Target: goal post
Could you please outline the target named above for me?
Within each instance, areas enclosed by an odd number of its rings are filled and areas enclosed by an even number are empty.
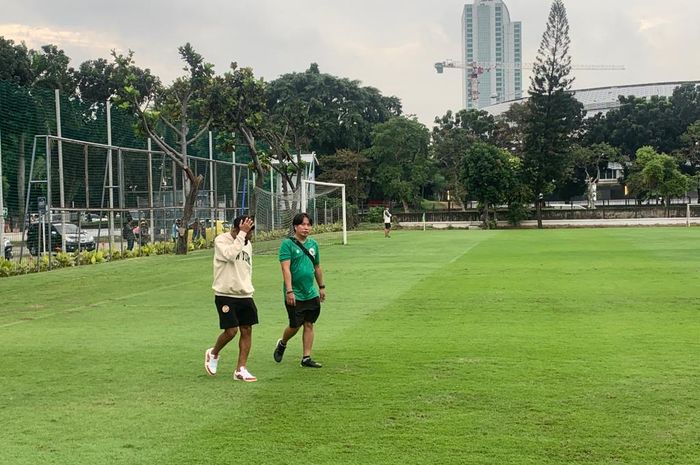
[[[284,191],[278,187],[270,191],[255,187],[254,192],[256,199],[254,212],[255,220],[255,236],[258,243],[256,250],[265,252],[268,248],[276,246],[276,242],[292,233],[293,229],[292,223],[294,215],[304,212],[308,214],[314,225],[312,234],[317,243],[328,245],[347,244],[347,224],[346,193],[344,184],[302,180],[298,188],[294,191]]]
[[[319,224],[319,218],[323,216],[323,223],[333,223],[334,219],[339,220],[342,226],[342,244],[347,245],[347,220],[346,197],[346,184],[325,182],[310,180],[302,180],[301,193],[301,210],[310,214],[315,224]],[[330,222],[328,215],[328,199],[333,199],[332,193],[340,191],[340,197],[339,206],[336,202],[332,202],[331,209]],[[339,211],[333,216],[333,210],[337,210],[339,207]]]

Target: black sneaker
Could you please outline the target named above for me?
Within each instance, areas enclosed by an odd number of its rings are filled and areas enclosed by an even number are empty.
[[[281,362],[287,345],[283,345],[281,340],[280,338],[277,342],[276,347],[273,353],[273,357],[276,362],[279,363]]]
[[[321,364],[315,361],[309,357],[302,358],[301,365],[303,367],[317,368],[321,368],[322,366]]]

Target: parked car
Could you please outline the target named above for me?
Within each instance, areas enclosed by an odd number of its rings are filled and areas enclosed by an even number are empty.
[[[43,235],[41,229],[41,223],[31,223],[27,231],[27,236],[26,243],[30,254],[35,256],[45,250],[50,250],[54,252],[61,251],[63,239],[65,236],[65,242],[66,252],[72,252],[86,250],[90,251],[95,250],[96,245],[94,237],[71,223],[54,223],[50,225],[50,236],[49,232],[48,224],[44,222]]]
[[[7,261],[8,260],[12,259],[13,256],[12,251],[12,245],[10,241],[6,236],[3,240],[4,257]]]

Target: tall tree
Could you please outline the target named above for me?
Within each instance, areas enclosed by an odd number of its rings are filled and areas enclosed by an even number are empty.
[[[185,64],[185,75],[178,78],[169,86],[163,87],[157,78],[134,66],[132,53],[125,55],[113,54],[117,65],[116,72],[123,75],[118,80],[127,84],[118,91],[119,103],[129,108],[139,116],[143,130],[177,166],[185,175],[185,199],[182,220],[186,226],[192,217],[197,194],[204,179],[201,174],[195,174],[188,162],[188,147],[206,133],[213,120],[213,108],[215,104],[213,100],[214,76],[213,65],[204,61],[203,57],[188,43],[178,48],[179,53]],[[177,254],[187,254],[187,236],[180,236],[177,246]],[[174,135],[175,143],[171,145],[166,136],[167,132]]]
[[[429,180],[432,169],[428,148],[430,137],[428,129],[416,120],[403,117],[395,117],[384,123],[378,124],[372,134],[372,147],[368,150],[369,157],[374,166],[375,180],[381,187],[384,194],[392,200],[401,201],[405,212],[409,211],[409,207],[417,205],[421,199],[422,189]]]
[[[213,125],[224,133],[229,133],[244,140],[248,148],[256,175],[256,187],[262,187],[266,172],[270,169],[269,158],[261,151],[259,142],[266,117],[266,97],[265,90],[267,85],[263,79],[255,77],[252,69],[248,67],[240,67],[234,62],[223,76],[215,79],[212,95],[213,106],[212,111],[214,118]],[[253,212],[256,205],[252,205]],[[257,201],[253,196],[253,202]]]
[[[370,146],[373,126],[401,114],[401,101],[396,97],[387,97],[382,95],[380,91],[372,87],[365,87],[358,81],[322,73],[316,63],[312,63],[307,70],[301,73],[287,73],[270,82],[268,88],[268,107],[272,115],[282,112],[294,102],[305,111],[303,123],[311,126],[308,136],[308,150],[316,152],[320,156],[336,153],[340,149],[349,149],[358,152]]]
[[[583,106],[569,93],[573,79],[569,77],[571,67],[569,27],[563,0],[553,0],[546,28],[539,48],[529,91],[528,110],[528,118],[525,129],[523,169],[536,205],[538,227],[542,229],[542,206],[541,197],[553,191],[557,183],[564,175],[573,134],[580,127],[583,116]]]
[[[269,83],[266,89],[267,103],[267,117],[261,132],[270,149],[270,156],[273,160],[272,166],[282,177],[284,190],[296,190],[300,182],[303,163],[300,156],[304,152],[314,152],[320,156],[332,155],[342,149],[359,152],[370,146],[371,132],[374,125],[385,121],[401,112],[400,101],[394,97],[384,97],[377,89],[361,86],[359,82],[320,72],[317,64],[313,63],[304,73],[288,73]]]

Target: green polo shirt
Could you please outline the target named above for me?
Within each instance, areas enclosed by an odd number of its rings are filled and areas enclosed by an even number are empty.
[[[306,300],[310,300],[319,296],[319,292],[315,284],[315,265],[297,244],[291,238],[286,238],[281,243],[278,256],[280,262],[289,260],[292,279],[292,287],[296,299],[301,301]],[[320,256],[318,244],[311,238],[307,238],[303,245],[311,254],[315,258],[316,264],[320,264]],[[283,293],[286,292],[283,281]]]

